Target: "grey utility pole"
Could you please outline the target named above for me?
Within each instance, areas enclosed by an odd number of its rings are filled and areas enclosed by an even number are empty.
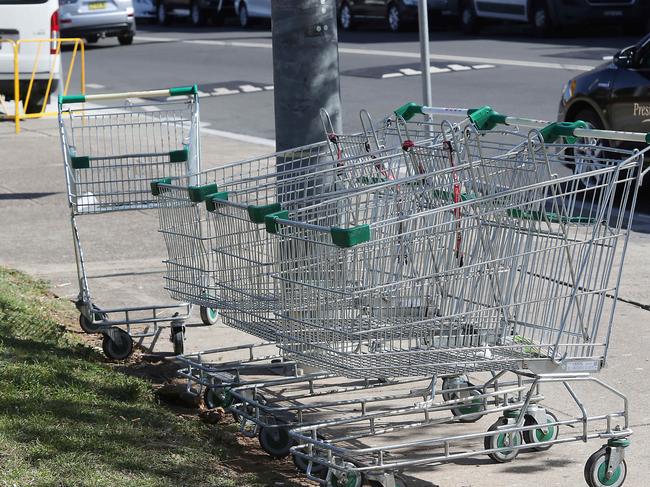
[[[339,66],[335,0],[272,0],[271,4],[272,18],[273,58],[276,148],[281,150],[324,140],[324,134],[319,113],[320,108],[325,108],[332,118],[335,130],[341,131],[341,104],[339,84]]]
[[[420,45],[421,64],[422,76],[423,100],[423,104],[426,106],[432,106],[432,100],[431,78],[430,69],[430,58],[429,41],[428,18],[427,0],[418,0],[418,9]]]

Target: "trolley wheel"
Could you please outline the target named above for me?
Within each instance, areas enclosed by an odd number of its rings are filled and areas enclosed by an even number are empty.
[[[295,443],[289,434],[289,427],[260,427],[258,437],[260,445],[264,451],[274,458],[284,458],[290,454],[290,448],[295,445]]]
[[[260,392],[255,395],[255,400],[261,405],[266,405],[266,399]],[[255,417],[255,410],[253,406],[247,405],[245,408],[245,412],[249,415]],[[231,414],[235,421],[239,423],[241,422],[242,418],[236,411],[237,410],[232,410]],[[248,398],[252,398],[252,393],[250,390],[243,393]],[[232,405],[235,399],[231,397],[231,402],[228,407]]]
[[[213,308],[209,308],[202,306],[200,308],[200,317],[203,323],[208,326],[216,324],[218,320],[218,311]]]
[[[522,443],[522,436],[520,431],[504,432],[484,437],[484,446],[486,450],[499,448],[503,450],[492,452],[487,455],[494,461],[498,463],[506,463],[514,460],[519,453],[518,449],[507,450],[507,446],[520,446]],[[507,424],[506,418],[501,418],[489,427],[488,432],[497,431],[499,427]]]
[[[94,323],[89,320],[83,313],[80,313],[79,320],[79,324],[82,330],[86,333],[91,334],[95,334],[99,332],[101,327],[99,323]],[[96,317],[95,319],[97,319],[97,315]]]
[[[352,470],[348,470],[341,472],[340,470],[328,469],[326,480],[328,486],[337,487],[361,487],[363,480],[362,474],[360,472]],[[348,468],[355,468],[354,464],[348,462],[344,462],[343,467]]]
[[[174,355],[178,356],[183,354],[184,350],[184,341],[185,335],[184,331],[181,326],[181,328],[172,328],[171,335],[172,333],[172,340],[174,351]]]
[[[220,407],[226,409],[232,405],[233,401],[233,397],[230,393],[229,389],[223,387],[215,388],[207,387],[205,391],[203,396],[204,404],[208,409],[214,409]]]
[[[103,333],[102,348],[107,357],[113,360],[123,360],[129,357],[133,350],[133,340],[127,332],[119,328],[112,328],[109,333]]]
[[[469,389],[457,392],[449,392],[443,393],[442,397],[446,401],[469,398],[467,402],[450,410],[454,416],[470,415],[458,419],[459,422],[468,423],[472,423],[478,421],[484,414],[486,408],[483,399],[475,397],[482,395],[481,391],[478,389]],[[454,388],[453,383],[450,388],[451,379],[444,379],[442,385],[443,390]],[[459,388],[470,387],[473,385],[468,381],[462,383],[458,383]]]
[[[523,438],[525,443],[533,445],[534,444],[556,440],[559,434],[559,426],[553,425],[554,426],[549,426],[545,429],[539,428],[541,429],[528,430],[523,432]],[[527,415],[525,418],[524,426],[531,426],[537,424],[535,418]],[[557,417],[552,413],[546,410],[546,419],[547,423],[557,422]],[[542,445],[534,446],[533,449],[537,451],[545,451],[549,449],[554,445],[548,444],[546,445]]]
[[[311,473],[312,475],[321,479],[325,480],[327,473],[328,469],[325,465],[313,462],[312,464]],[[308,467],[308,461],[301,457],[295,456],[297,455],[292,455],[292,459],[295,466],[301,473],[306,474]]]
[[[610,478],[607,478],[607,465],[609,456],[608,447],[605,446],[590,456],[585,465],[584,476],[587,483],[590,487],[618,487],[622,486],[626,479],[627,473],[627,466],[624,458],[621,462]]]

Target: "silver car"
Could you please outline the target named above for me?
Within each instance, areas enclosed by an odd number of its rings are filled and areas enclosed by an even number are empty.
[[[132,44],[136,29],[134,11],[132,0],[60,0],[59,19],[62,37],[81,37],[86,39],[88,43],[96,43],[100,37],[117,37],[120,44],[125,45]]]

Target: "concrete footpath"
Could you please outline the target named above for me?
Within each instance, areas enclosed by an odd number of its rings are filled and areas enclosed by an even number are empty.
[[[78,292],[74,257],[60,145],[56,119],[24,121],[22,134],[15,136],[13,124],[6,122],[0,124],[0,265],[16,268],[50,281],[56,295],[74,299]],[[629,242],[627,265],[623,278],[609,357],[608,367],[600,374],[600,378],[629,396],[633,444],[626,452],[629,473],[625,486],[642,487],[649,485],[650,457],[647,447],[650,441],[650,313],[644,307],[650,304],[650,233],[634,232]],[[125,214],[80,217],[78,221],[89,263],[90,285],[99,306],[144,305],[171,301],[162,288],[162,260],[166,255],[155,211],[137,211]],[[584,461],[603,444],[597,440],[585,444],[578,442],[555,446],[546,452],[522,453],[513,463],[495,464],[483,457],[405,472],[414,486],[474,487],[542,485],[546,487],[571,487],[584,485],[583,473]],[[270,147],[204,134],[202,141],[203,169],[269,152]],[[188,329],[186,351],[192,351],[257,341],[218,323],[212,327],[193,327]],[[580,389],[587,411],[596,410],[615,403],[598,388]],[[575,413],[575,405],[549,395],[549,403],[560,418]],[[173,349],[164,331],[159,338],[142,343],[155,352],[168,353]],[[480,431],[486,431],[494,418],[483,418],[473,426]],[[412,438],[403,432],[399,439]]]

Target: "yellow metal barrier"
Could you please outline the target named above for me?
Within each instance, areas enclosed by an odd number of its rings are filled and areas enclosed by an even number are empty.
[[[78,54],[80,58],[79,68],[80,74],[80,92],[85,95],[85,48],[84,41],[79,38],[65,38],[49,39],[21,39],[17,41],[9,39],[0,39],[0,42],[8,44],[12,47],[13,53],[14,85],[14,116],[5,115],[5,118],[13,118],[15,123],[15,130],[16,134],[20,133],[20,121],[24,119],[39,118],[45,116],[57,116],[57,111],[45,112],[47,103],[44,103],[39,112],[29,113],[27,111],[42,50],[44,43],[50,57],[49,71],[44,101],[49,100],[53,81],[57,71],[62,45],[73,45],[72,53],[62,90],[63,95],[67,94]],[[21,112],[20,79],[20,67],[19,58],[21,45],[38,44],[25,96],[23,100]],[[54,54],[49,54],[50,50],[53,45],[57,45]]]

